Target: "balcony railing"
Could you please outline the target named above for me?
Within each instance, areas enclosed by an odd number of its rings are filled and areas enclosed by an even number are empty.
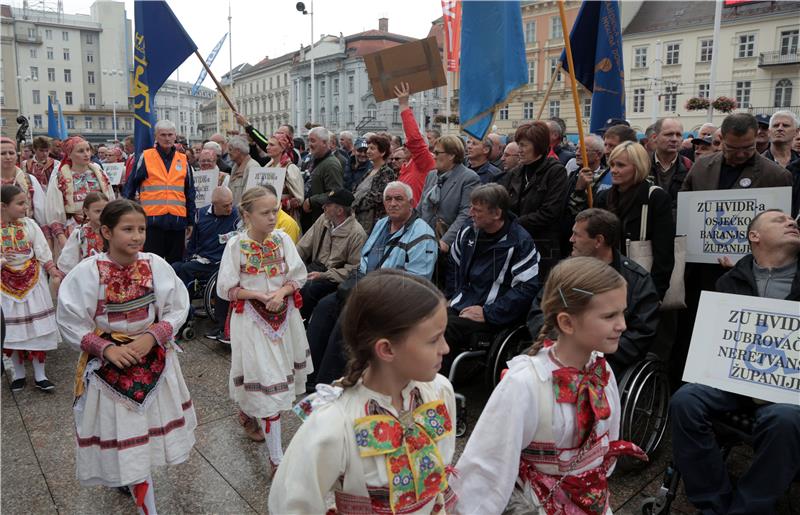
[[[800,106],[789,106],[787,107],[750,107],[748,110],[749,113],[753,115],[757,115],[761,114],[766,115],[771,115],[778,111],[790,111],[800,118]]]
[[[789,65],[800,64],[800,53],[796,49],[793,53],[789,53],[781,51],[773,51],[760,53],[758,65],[761,67],[766,66]]]

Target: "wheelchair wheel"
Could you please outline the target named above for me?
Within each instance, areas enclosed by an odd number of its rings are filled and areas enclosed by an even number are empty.
[[[657,452],[668,424],[668,408],[670,395],[669,382],[662,363],[655,359],[648,357],[647,359],[627,370],[619,384],[620,397],[622,409],[620,424],[620,439],[636,443],[650,458]],[[645,463],[631,458],[621,457],[618,462],[622,470],[640,468]]]
[[[506,362],[523,353],[532,343],[529,331],[525,324],[506,330],[500,332],[492,344],[489,354],[486,370],[486,384],[493,388],[499,383],[503,370],[507,367]]]
[[[194,329],[191,325],[187,325],[181,332],[181,339],[185,341],[192,340],[194,339],[195,335]]]
[[[208,281],[203,292],[203,303],[204,309],[212,323],[216,323],[217,321],[215,308],[216,298],[216,287],[217,273],[214,273]]]
[[[457,408],[456,432],[455,437],[460,438],[466,435],[468,427],[467,418],[466,408],[465,404],[459,404]]]

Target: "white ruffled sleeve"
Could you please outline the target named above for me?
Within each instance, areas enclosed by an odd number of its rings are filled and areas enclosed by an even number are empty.
[[[66,223],[66,215],[63,194],[59,188],[57,178],[58,172],[54,172],[48,185],[45,202],[45,218],[46,224],[60,226],[62,229]]]
[[[81,261],[81,254],[79,237],[81,232],[81,228],[77,228],[71,232],[60,254],[57,265],[60,270],[65,274],[69,273]]]
[[[451,475],[450,484],[458,496],[457,514],[475,514],[502,513],[507,505],[519,473],[519,463],[522,450],[533,440],[538,425],[538,406],[533,381],[539,381],[528,356],[520,356],[509,362],[509,371],[494,390],[483,411],[456,466],[457,477]]]
[[[56,316],[59,329],[64,340],[76,350],[82,351],[81,343],[84,338],[94,333],[96,327],[95,322],[95,315],[99,292],[99,274],[96,263],[96,256],[80,262],[63,281],[59,290]]]
[[[240,282],[240,258],[239,243],[242,237],[238,234],[229,239],[225,247],[219,268],[216,285],[217,289],[217,295],[222,298],[228,300],[236,300],[236,292],[238,291]]]
[[[284,193],[287,193],[301,202],[304,200],[304,185],[302,175],[299,168],[295,164],[291,163],[286,167],[286,172],[284,188]]]
[[[28,178],[31,183],[33,191],[33,197],[32,202],[33,206],[33,216],[36,222],[41,226],[47,225],[45,210],[45,192],[38,180],[33,177],[32,175],[28,174]]]
[[[164,345],[167,339],[172,340],[188,317],[190,299],[184,283],[178,278],[173,268],[162,258],[154,254],[149,254],[153,276],[153,285],[156,297],[156,303],[157,317],[159,321],[156,325],[166,322],[170,324],[172,335],[154,334],[159,344]]]
[[[437,374],[434,380],[434,385],[437,391],[439,399],[443,400],[446,408],[451,418],[452,427],[454,432],[450,436],[439,441],[438,446],[445,465],[450,465],[455,452],[456,441],[455,434],[457,411],[454,390],[452,385],[447,378],[440,374]]]
[[[47,264],[53,261],[52,252],[48,244],[43,232],[37,223],[33,219],[27,218],[25,219],[26,231],[31,239],[35,255],[40,264],[48,268]]]

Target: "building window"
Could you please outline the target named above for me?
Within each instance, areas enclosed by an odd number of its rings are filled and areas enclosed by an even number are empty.
[[[89,63],[93,63],[94,61],[94,57],[93,53],[87,53],[86,58],[87,62]]]
[[[562,29],[561,20],[559,16],[552,16],[551,19],[551,39],[563,38],[563,33]]]
[[[88,97],[89,106],[95,106],[96,104],[96,94],[94,93],[90,93],[89,92]]]
[[[736,100],[740,108],[744,108],[749,107],[750,102],[751,86],[751,81],[736,81]]]
[[[133,125],[132,120],[131,118],[125,118],[125,130],[127,130],[129,131],[133,129]]]
[[[98,128],[101,130],[105,130],[106,128],[106,118],[104,117],[99,117],[98,120]]]
[[[583,117],[585,119],[589,119],[591,116],[591,97],[586,97],[582,99]]]
[[[400,113],[398,104],[393,106],[392,119],[392,123],[398,125],[396,124],[400,124]]]
[[[0,106],[4,106],[5,104],[5,99],[4,95],[0,94]]]
[[[87,117],[84,118],[84,128],[87,129],[92,129],[93,127],[92,118],[87,116]]]
[[[68,48],[64,48],[63,51],[63,57],[65,61],[69,61],[70,59],[70,49]]]
[[[52,102],[56,102],[57,100],[57,98],[56,91],[49,91],[48,93],[48,97]]]
[[[64,82],[71,82],[71,70],[69,69],[65,69],[64,72]]]
[[[65,94],[65,104],[68,105],[72,105],[73,103],[73,95],[71,91],[66,91]]]
[[[504,106],[500,108],[498,116],[499,120],[508,120],[509,118],[509,106],[510,105],[506,104]]]
[[[7,122],[5,117],[0,117],[0,126],[5,127],[7,126]]]
[[[331,121],[332,125],[338,127],[340,122],[340,110],[339,106],[335,106],[334,109],[333,117]]]
[[[38,67],[30,67],[30,76],[32,80],[38,80]]]
[[[530,21],[525,24],[525,43],[528,45],[534,44],[536,40],[536,25],[535,21]]]
[[[38,57],[38,53],[36,48],[30,48],[30,57],[32,58],[36,58]]]
[[[311,92],[312,86],[310,82],[307,85],[307,98],[310,102],[311,96]]]
[[[32,96],[33,104],[37,105],[41,103],[40,92],[39,90],[32,90]]]
[[[549,103],[549,115],[551,118],[554,117],[560,117],[560,100],[550,100]]]
[[[45,36],[47,40],[52,40],[53,34],[51,29],[45,29]]]
[[[377,108],[375,104],[371,103],[367,106],[367,114],[368,118],[376,119],[377,115]]]
[[[354,106],[349,104],[348,109],[348,116],[347,123],[352,124],[354,123]]]
[[[339,78],[334,78],[333,81],[333,93],[334,95],[338,95],[339,93]]]
[[[710,90],[710,85],[707,83],[702,83],[698,85],[698,97],[703,98],[709,98]]]
[[[93,34],[89,33],[87,33],[86,36],[86,43],[89,44],[93,44]]]
[[[95,84],[95,75],[94,71],[88,71],[87,78],[87,83],[90,84]]]
[[[664,98],[664,112],[675,112],[677,108],[677,85],[669,85],[665,87]]]
[[[737,36],[738,47],[737,56],[739,58],[744,58],[753,57],[755,52],[755,33],[750,33],[748,34],[741,34]]]
[[[65,41],[69,41],[69,32],[67,31],[62,31],[62,40]]]
[[[636,88],[633,92],[633,113],[643,113],[645,106],[645,88]]]
[[[55,69],[53,68],[48,68],[47,71],[48,77],[48,81],[51,82],[55,82]]]
[[[699,62],[711,62],[713,54],[713,39],[700,39],[700,49]]]
[[[27,28],[28,38],[31,39],[36,38],[37,35],[35,27],[29,27]]]
[[[320,83],[320,98],[323,99],[325,98],[326,94],[326,82],[325,80],[321,80]]]
[[[349,74],[348,79],[348,93],[352,94],[353,92],[354,94],[354,76]]]
[[[528,83],[530,84],[534,84],[536,79],[535,74],[536,76],[536,61],[530,61],[528,64]]]
[[[678,42],[666,43],[666,54],[665,65],[675,65],[679,64],[680,60],[680,43]]]
[[[67,129],[75,129],[75,120],[74,116],[68,116],[67,115],[66,120]]]
[[[35,129],[39,129],[43,128],[43,126],[42,115],[34,115],[34,127]]]
[[[776,83],[774,98],[774,107],[781,108],[790,107],[791,103],[793,88],[791,80],[787,79],[782,79]]]
[[[54,58],[54,48],[52,47],[47,47],[46,52],[46,56],[48,60],[53,60]]]
[[[780,55],[793,55],[798,53],[798,37],[800,33],[800,30],[796,29],[794,30],[782,31],[780,38]]]
[[[647,68],[648,64],[647,59],[648,47],[644,46],[645,47],[638,47],[634,48],[634,68]]]
[[[551,80],[554,73],[557,73],[556,83],[560,83],[562,81],[562,77],[560,65],[560,57],[556,56],[549,59],[550,65],[550,73],[548,79]]]
[[[534,117],[534,106],[533,102],[524,102],[523,107],[523,119],[528,120],[532,120]]]

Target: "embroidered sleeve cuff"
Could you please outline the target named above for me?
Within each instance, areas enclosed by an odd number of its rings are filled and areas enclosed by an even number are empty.
[[[65,233],[65,227],[63,223],[59,222],[54,222],[50,224],[50,230],[52,234],[53,238],[61,235]]]
[[[52,230],[50,225],[42,225],[41,227],[42,231],[46,238],[48,238],[48,239],[52,237]]]
[[[93,333],[89,333],[82,338],[81,343],[81,349],[93,356],[103,359],[103,354],[104,350],[107,346],[112,345],[112,342],[108,341]]]
[[[294,281],[295,280],[290,280],[285,283],[284,286],[288,285],[292,287],[294,291],[300,290],[302,288],[301,287],[298,282]]]
[[[62,279],[66,276],[64,273],[56,267],[52,260],[44,264],[45,271],[47,272],[50,277]]]
[[[163,346],[171,340],[173,336],[173,327],[168,321],[162,321],[152,325],[148,330],[147,333],[153,336],[159,346]]]
[[[232,288],[231,288],[228,293],[228,297],[230,301],[234,301],[238,300],[238,293],[241,288],[237,286]]]

